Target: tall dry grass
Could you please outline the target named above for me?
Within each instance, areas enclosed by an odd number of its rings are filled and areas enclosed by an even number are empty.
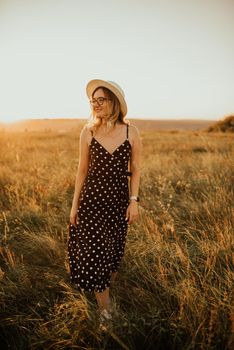
[[[234,144],[232,135],[184,132],[142,132],[143,146],[140,216],[138,222],[129,228],[126,252],[116,284],[112,286],[112,295],[117,311],[114,326],[104,335],[97,330],[97,317],[95,300],[92,294],[81,294],[69,284],[68,266],[66,254],[67,236],[67,223],[73,193],[75,174],[78,161],[78,142],[79,130],[67,134],[45,133],[1,133],[0,138],[0,205],[1,209],[0,228],[1,232],[0,265],[0,330],[1,348],[22,349],[231,349],[234,345],[234,238],[233,234],[234,220]]]

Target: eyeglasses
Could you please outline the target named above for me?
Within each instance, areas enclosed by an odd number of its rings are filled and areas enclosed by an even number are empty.
[[[91,100],[90,101],[91,106],[93,106],[97,103],[99,106],[103,105],[104,101],[109,100],[110,100],[110,99],[103,97],[99,97],[99,98]]]

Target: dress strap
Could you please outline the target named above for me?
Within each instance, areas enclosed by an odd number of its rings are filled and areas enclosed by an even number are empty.
[[[93,130],[90,130],[92,136],[93,138]]]
[[[127,140],[129,136],[129,125],[127,123],[127,131],[126,129],[127,135]]]

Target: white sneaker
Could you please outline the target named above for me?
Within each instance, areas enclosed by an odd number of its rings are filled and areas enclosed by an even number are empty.
[[[100,313],[100,322],[99,326],[100,330],[104,331],[108,331],[107,330],[110,325],[112,320],[112,316],[110,311],[106,309],[103,309]]]

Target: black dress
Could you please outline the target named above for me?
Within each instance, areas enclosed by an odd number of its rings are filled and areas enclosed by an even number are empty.
[[[128,165],[131,154],[131,147],[128,137],[128,125],[126,125],[126,140],[111,154],[92,136],[90,147],[90,156],[88,173],[83,186],[80,196],[80,202],[78,212],[78,223],[77,227],[70,225],[69,230],[68,255],[69,259],[71,278],[71,282],[81,290],[103,292],[110,284],[111,273],[117,271],[124,253],[125,243],[128,224],[125,218],[127,209],[129,202],[128,169]]]

